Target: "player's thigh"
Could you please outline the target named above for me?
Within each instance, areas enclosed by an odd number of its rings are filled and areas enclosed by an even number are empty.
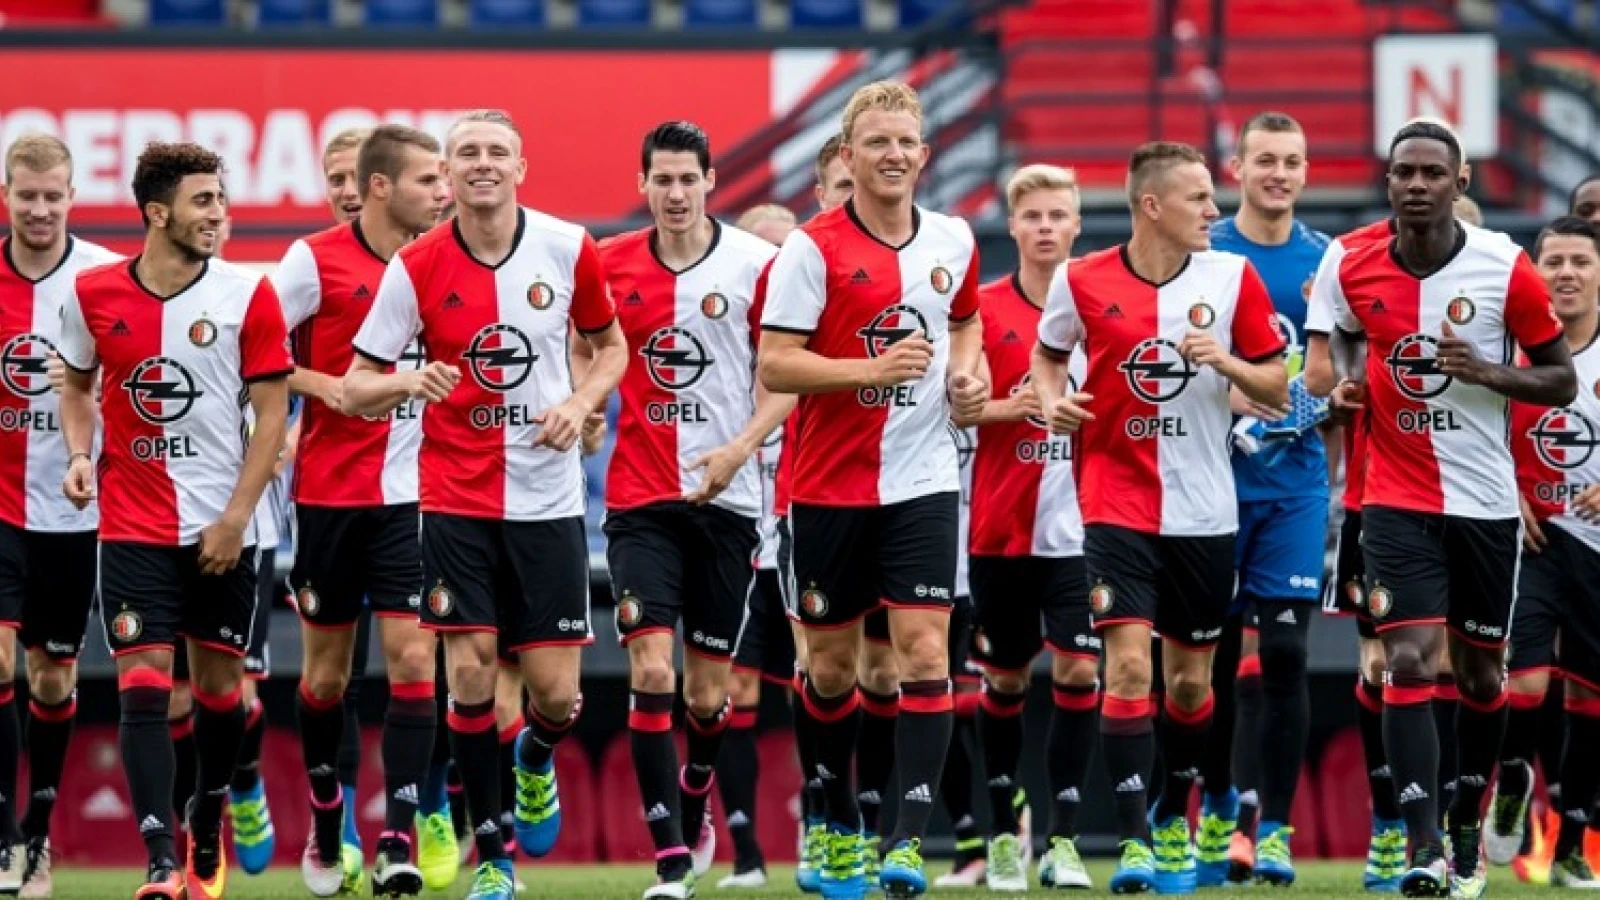
[[[423,598],[420,605],[422,622],[425,627],[444,632],[498,631],[501,626],[498,615],[497,591],[506,574],[502,550],[503,522],[437,513],[429,513],[422,516]]]
[[[1242,598],[1312,602],[1319,599],[1324,562],[1327,515],[1327,496],[1322,495],[1291,498],[1262,503],[1241,504],[1241,521],[1245,507],[1262,507],[1265,511],[1258,525],[1248,553],[1238,567],[1238,595]]]
[[[882,604],[894,609],[899,608],[948,610],[953,605],[959,536],[959,493],[949,492],[930,495],[879,508],[876,548],[879,577],[877,586]]]
[[[1210,536],[1162,536],[1159,540],[1160,566],[1157,577],[1158,606],[1154,626],[1166,641],[1197,651],[1209,651],[1222,636],[1232,598],[1233,573],[1228,563],[1228,553],[1235,540],[1233,534]],[[1169,664],[1165,671],[1174,671]]]
[[[380,617],[401,617],[415,619],[419,614],[424,580],[419,532],[419,512],[416,504],[398,504],[364,510],[364,546],[360,557],[364,591],[371,614]]]
[[[257,600],[251,624],[250,635],[243,662],[246,678],[253,682],[264,680],[270,675],[270,634],[274,599],[281,591],[276,576],[277,548],[264,548],[258,553],[257,572]]]
[[[1041,608],[1045,647],[1057,658],[1070,658],[1098,662],[1102,641],[1094,628],[1089,602],[1089,589],[1086,563],[1082,556],[1041,558],[1037,561],[1044,568]]]
[[[1044,599],[1046,570],[1032,557],[972,556],[969,561],[969,580],[974,610],[974,632],[971,655],[983,669],[1000,672],[1014,672],[1026,669],[1043,646],[1040,606]]]
[[[194,554],[194,548],[169,547],[122,542],[103,542],[100,547],[100,607],[108,644],[114,656],[154,647],[171,647],[177,643],[185,584],[182,554]]]
[[[795,612],[801,624],[810,629],[829,630],[854,625],[879,604],[877,585],[876,509],[823,507],[794,503],[791,508],[788,524],[792,578],[790,589]]]
[[[206,574],[200,571],[197,548],[189,548],[190,558],[183,560],[184,576],[181,619],[178,631],[194,645],[202,646],[239,662],[240,668],[249,643],[258,603],[256,546],[248,546],[230,569],[218,574]],[[196,659],[190,659],[198,683],[200,674]]]
[[[1569,592],[1576,590],[1588,595],[1595,590],[1582,588],[1574,582],[1573,561],[1568,558],[1567,536],[1553,526],[1546,531],[1552,538],[1539,553],[1524,551],[1518,574],[1516,605],[1513,614],[1508,669],[1512,679],[1538,672],[1548,673],[1559,667],[1556,650],[1557,635],[1563,633],[1568,622]]]
[[[299,505],[295,508],[296,526],[295,554],[289,578],[298,615],[311,628],[345,628],[356,622],[363,612],[367,550],[362,510],[354,509]]]
[[[1158,589],[1157,578],[1161,563],[1158,546],[1159,536],[1147,534],[1118,526],[1096,524],[1085,527],[1084,557],[1087,569],[1088,597],[1096,631],[1123,624],[1139,624],[1147,629],[1155,620],[1158,607]],[[1225,559],[1231,564],[1231,552]]]
[[[1570,589],[1567,595],[1566,614],[1559,623],[1559,665],[1571,682],[1585,686],[1593,693],[1600,694],[1600,550],[1574,537],[1566,536],[1569,581]],[[1522,641],[1520,608],[1525,598],[1518,596],[1518,611],[1512,633],[1513,654]],[[1560,529],[1556,527],[1547,527],[1546,534]],[[1529,563],[1523,562],[1524,571]]]
[[[1444,516],[1380,507],[1369,507],[1363,510],[1361,538],[1367,577],[1366,607],[1379,633],[1404,626],[1444,624],[1449,607],[1450,574],[1444,539],[1445,521]]]
[[[547,647],[578,649],[593,642],[590,607],[587,541],[581,515],[544,521],[505,523],[503,553],[514,576],[515,589],[500,596],[500,609],[512,650],[522,655],[526,665],[526,651]],[[567,654],[549,654],[564,658]]]
[[[40,652],[52,661],[63,664],[72,663],[81,651],[98,581],[98,544],[95,532],[46,533],[28,533],[29,565],[23,591],[20,642],[27,650]],[[0,595],[9,588],[0,587]]]
[[[683,613],[685,596],[686,545],[692,525],[687,504],[660,504],[608,513],[602,526],[608,542],[606,551],[615,608],[614,621],[620,643],[625,646],[638,636],[654,633],[673,633]]]
[[[787,686],[792,681],[796,661],[793,634],[781,594],[781,577],[777,569],[757,570],[735,654],[734,667],[760,676],[761,680]]]
[[[1323,587],[1323,610],[1328,615],[1355,616],[1361,637],[1368,639],[1375,637],[1370,616],[1366,610],[1365,563],[1360,541],[1362,517],[1360,511],[1346,511],[1340,524],[1335,547],[1333,576]]]
[[[754,556],[759,536],[756,519],[736,514],[713,505],[694,510],[696,549],[687,562],[685,573],[683,627],[685,648],[696,655],[724,661],[731,658],[755,579]]]
[[[1517,571],[1521,554],[1521,519],[1486,520],[1449,517],[1446,524],[1445,549],[1450,562],[1448,626],[1456,635],[1470,644],[1490,649],[1502,648],[1508,640],[1517,590]]]

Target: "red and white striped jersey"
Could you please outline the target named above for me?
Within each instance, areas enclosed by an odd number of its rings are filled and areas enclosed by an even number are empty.
[[[754,349],[760,321],[756,284],[776,250],[771,244],[747,232],[713,221],[713,240],[705,257],[680,273],[666,268],[656,253],[653,227],[620,235],[599,244],[600,256],[630,351],[629,365],[619,387],[618,438],[606,478],[606,505],[609,510],[626,510],[665,501],[680,500],[699,486],[705,470],[686,467],[698,457],[727,444],[746,426],[754,409]],[[753,458],[712,502],[737,514],[759,516],[762,501],[757,463]]]
[[[302,430],[295,461],[293,498],[296,503],[325,507],[373,507],[417,502],[417,455],[421,440],[421,401],[407,400],[385,417],[376,419],[344,415],[313,399],[302,406]],[[295,361],[300,367],[336,377],[345,375],[355,354],[351,344],[369,312],[388,263],[370,248],[357,221],[337,225],[292,244],[272,277],[293,337]],[[390,370],[420,368],[423,359],[419,346],[413,340]]]
[[[278,296],[266,276],[215,258],[208,262],[195,282],[164,300],[138,281],[135,258],[81,272],[65,303],[59,353],[64,363],[81,372],[101,367],[103,436],[98,481],[102,540],[175,546],[195,544],[202,529],[218,521],[237,484],[245,455],[247,388],[251,382],[288,376],[293,369]],[[246,544],[256,543],[253,524],[246,535]]]
[[[605,330],[616,317],[594,241],[582,227],[519,207],[517,229],[510,254],[497,265],[487,265],[472,257],[453,219],[406,246],[389,263],[372,309],[354,339],[355,351],[382,365],[394,364],[419,335],[429,359],[460,367],[463,377],[445,401],[425,405],[420,455],[420,502],[422,511],[512,521],[538,521],[582,515],[585,501],[578,446],[562,452],[534,444],[542,428],[533,420],[571,396],[573,383],[568,350],[570,327],[589,333]]]
[[[99,520],[95,503],[79,511],[61,491],[69,458],[59,422],[59,396],[51,389],[47,375],[48,356],[59,344],[62,308],[79,271],[116,260],[116,253],[70,236],[64,256],[53,270],[35,282],[20,274],[12,261],[10,237],[3,244],[4,265],[0,265],[0,520],[17,528],[45,532],[94,531]]]
[[[768,437],[756,454],[761,483],[762,505],[759,529],[760,540],[757,551],[756,568],[762,570],[777,569],[778,534],[777,523],[779,515],[776,504],[777,473],[783,445],[783,427],[779,426]]]
[[[1196,536],[1228,534],[1237,531],[1237,504],[1229,452],[1229,381],[1211,368],[1194,366],[1177,348],[1191,330],[1209,330],[1223,349],[1253,363],[1279,355],[1286,345],[1263,281],[1244,257],[1212,250],[1193,254],[1176,275],[1160,286],[1136,276],[1122,246],[1070,261],[1055,278],[1039,326],[1039,343],[1061,354],[1084,345],[1088,371],[1081,390],[1094,396],[1090,409],[1097,417],[1079,429],[1075,463],[1081,513],[1086,524],[1109,524],[1153,534]]]
[[[1571,513],[1573,500],[1588,487],[1600,481],[1600,392],[1600,341],[1593,340],[1572,355],[1579,387],[1576,399],[1568,407],[1554,408],[1514,402],[1512,406],[1512,450],[1519,488],[1538,520],[1551,522],[1600,552],[1600,524],[1587,522]]]
[[[1337,328],[1367,335],[1368,448],[1364,505],[1484,519],[1502,519],[1519,516],[1514,468],[1506,438],[1509,425],[1507,398],[1485,387],[1460,383],[1438,371],[1435,352],[1445,321],[1488,362],[1511,363],[1513,344],[1534,348],[1564,337],[1544,284],[1527,255],[1505,235],[1463,225],[1454,255],[1438,272],[1419,280],[1395,259],[1392,241],[1378,241],[1348,251],[1330,285]]]
[[[949,427],[956,447],[960,485],[957,526],[957,566],[954,587],[956,597],[970,597],[970,555],[968,549],[970,539],[974,462],[977,444],[977,428],[959,429],[951,422]]]
[[[920,330],[934,346],[933,362],[921,380],[891,387],[803,395],[799,401],[799,427],[790,432],[796,442],[792,494],[793,501],[822,506],[884,506],[959,488],[956,450],[947,429],[949,411],[945,384],[950,349],[949,324],[977,314],[978,257],[973,233],[965,220],[915,208],[912,238],[896,249],[868,233],[849,203],[819,215],[792,232],[774,262],[762,327],[767,330],[809,335],[808,349],[833,360],[874,358],[897,341]]]
[[[986,424],[977,428],[977,447],[973,481],[971,553],[980,556],[1020,556],[1065,557],[1082,555],[1083,529],[1073,471],[1071,437],[1051,435],[1043,418],[1031,418],[1020,421]],[[989,365],[992,398],[997,401],[1032,388],[1029,370],[1042,311],[1025,297],[1016,274],[985,285],[980,292],[985,354]],[[1074,350],[1069,360],[1069,390],[1076,390],[1086,377],[1086,360],[1081,350]]]

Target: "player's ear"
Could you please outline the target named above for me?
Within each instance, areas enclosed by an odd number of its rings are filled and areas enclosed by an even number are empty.
[[[1229,173],[1235,182],[1242,184],[1242,174],[1244,166],[1244,161],[1237,155],[1230,157],[1229,166]]]
[[[525,179],[528,168],[526,157],[518,157],[515,181],[516,185],[521,186]]]
[[[715,189],[716,181],[716,169],[713,167],[707,169],[703,177],[706,185],[706,192],[708,193]]]

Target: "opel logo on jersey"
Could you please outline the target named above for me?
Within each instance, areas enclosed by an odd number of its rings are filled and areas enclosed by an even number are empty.
[[[700,305],[701,312],[706,317],[714,320],[723,318],[729,310],[729,302],[723,294],[713,291],[702,298]]]
[[[675,392],[688,389],[698,382],[714,361],[709,356],[703,344],[688,330],[673,326],[666,326],[653,333],[638,353],[646,360],[647,372],[652,382],[662,389]]]
[[[967,470],[975,452],[975,442],[973,434],[967,430],[956,427],[953,422],[946,421],[947,429],[950,434],[956,449],[959,469]]]
[[[1386,361],[1392,380],[1403,395],[1414,400],[1426,400],[1439,396],[1449,387],[1453,379],[1439,371],[1436,355],[1438,341],[1434,336],[1423,334],[1408,334],[1395,343]]]
[[[528,288],[527,299],[530,306],[537,310],[544,310],[549,308],[554,301],[555,296],[553,288],[548,284],[542,281],[536,281]]]
[[[1130,388],[1135,395],[1149,403],[1165,403],[1179,396],[1196,373],[1188,361],[1179,352],[1176,344],[1164,338],[1149,338],[1140,342],[1119,367],[1125,374]]]
[[[13,337],[0,350],[0,381],[9,391],[19,396],[30,397],[43,395],[50,390],[47,371],[48,356],[56,350],[53,344],[38,334],[24,333]]]
[[[1191,326],[1198,329],[1207,329],[1215,322],[1216,314],[1212,306],[1202,300],[1193,304],[1188,310],[1188,321]]]
[[[396,369],[402,371],[422,369],[426,363],[426,358],[420,343],[413,341],[405,347],[396,363]]]
[[[176,422],[188,414],[203,393],[198,389],[191,373],[178,361],[164,357],[152,357],[138,364],[122,386],[129,394],[133,411],[144,421],[153,425],[166,425]]]
[[[503,393],[513,390],[525,382],[531,374],[538,355],[533,352],[530,341],[523,332],[508,324],[498,323],[486,326],[473,337],[467,349],[462,355],[475,382],[486,390]]]
[[[938,294],[946,294],[951,290],[954,284],[953,276],[948,269],[937,265],[930,273],[930,284]]]
[[[869,325],[856,332],[864,340],[869,358],[877,358],[895,343],[908,337],[920,330],[925,336],[929,334],[926,321],[918,310],[908,305],[896,304],[885,309],[876,316]]]
[[[1545,412],[1528,434],[1541,461],[1553,469],[1568,470],[1579,468],[1589,460],[1600,440],[1592,423],[1579,411],[1568,408],[1552,408]]]
[[[1463,293],[1453,298],[1447,306],[1446,315],[1451,322],[1456,325],[1464,325],[1470,322],[1475,317],[1476,309],[1472,300]]]
[[[188,330],[188,338],[195,347],[203,349],[208,348],[214,344],[218,336],[218,329],[215,323],[203,316],[193,321]]]

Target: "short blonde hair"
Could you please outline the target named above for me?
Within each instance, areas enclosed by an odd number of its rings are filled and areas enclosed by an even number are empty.
[[[1453,201],[1453,211],[1456,218],[1476,227],[1482,227],[1484,222],[1482,212],[1478,204],[1470,197],[1463,195]]]
[[[13,173],[19,165],[37,173],[42,173],[61,165],[67,165],[69,182],[71,177],[72,159],[69,147],[57,137],[39,133],[28,133],[15,140],[7,150],[4,163],[6,181],[10,181]]]
[[[501,109],[483,108],[466,112],[451,125],[446,139],[446,153],[448,154],[453,146],[455,132],[464,125],[481,122],[503,126],[508,129],[515,135],[518,145],[521,144],[522,137],[520,131],[509,113]]]
[[[326,169],[329,158],[338,153],[359,148],[371,132],[370,128],[352,127],[341,130],[328,141],[323,154],[323,164]]]
[[[797,225],[797,220],[793,212],[786,207],[775,203],[769,203],[753,207],[745,211],[736,222],[736,227],[748,231],[764,221],[778,221],[790,226]]]
[[[884,80],[872,83],[859,88],[851,97],[843,113],[841,132],[843,142],[848,144],[852,137],[853,126],[860,115],[870,111],[907,112],[913,115],[921,126],[923,114],[917,91],[904,82]]]
[[[1081,207],[1081,198],[1075,170],[1046,164],[1032,164],[1018,168],[1008,181],[1005,190],[1008,208],[1014,209],[1020,200],[1029,193],[1042,190],[1063,190],[1069,192],[1069,205],[1074,215],[1078,215]]]

